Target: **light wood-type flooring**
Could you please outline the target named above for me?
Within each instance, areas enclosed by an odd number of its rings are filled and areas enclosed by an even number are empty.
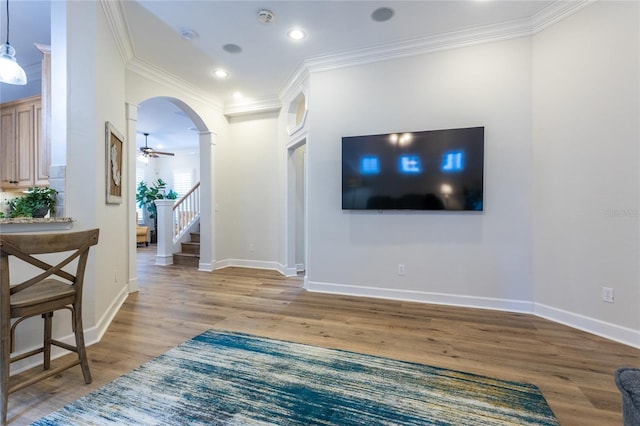
[[[186,266],[157,266],[153,264],[155,247],[139,248],[138,266],[139,292],[129,296],[100,342],[88,348],[93,379],[92,385],[84,385],[79,366],[9,396],[9,425],[27,424],[97,388],[171,348],[208,329],[239,331],[267,337],[388,357],[511,380],[533,383],[539,387],[562,425],[589,426],[622,425],[621,398],[613,380],[614,371],[621,366],[640,366],[640,350],[564,326],[532,315],[385,300],[310,293],[302,289],[302,278],[285,278],[272,271],[237,268],[226,268],[208,274]]]

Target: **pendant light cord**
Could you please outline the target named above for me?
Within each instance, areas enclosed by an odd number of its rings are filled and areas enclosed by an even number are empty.
[[[7,25],[7,29],[6,34],[7,32],[6,39],[6,43],[9,44],[9,0],[6,0],[6,9]]]

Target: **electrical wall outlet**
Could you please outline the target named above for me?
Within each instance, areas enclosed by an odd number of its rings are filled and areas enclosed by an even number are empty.
[[[609,287],[602,287],[602,301],[610,303],[614,303],[614,289]]]
[[[399,276],[405,276],[406,271],[405,270],[405,265],[403,264],[398,264],[398,272],[397,272]]]

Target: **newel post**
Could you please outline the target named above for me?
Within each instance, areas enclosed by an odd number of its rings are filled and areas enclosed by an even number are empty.
[[[157,244],[156,265],[169,265],[173,264],[173,208],[175,200],[159,199],[155,201],[157,213]]]

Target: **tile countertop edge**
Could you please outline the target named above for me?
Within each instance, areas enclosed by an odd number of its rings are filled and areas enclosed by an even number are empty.
[[[0,219],[0,233],[11,233],[34,232],[47,232],[52,231],[67,230],[73,228],[73,219],[68,217],[56,217],[52,218],[4,218]]]

